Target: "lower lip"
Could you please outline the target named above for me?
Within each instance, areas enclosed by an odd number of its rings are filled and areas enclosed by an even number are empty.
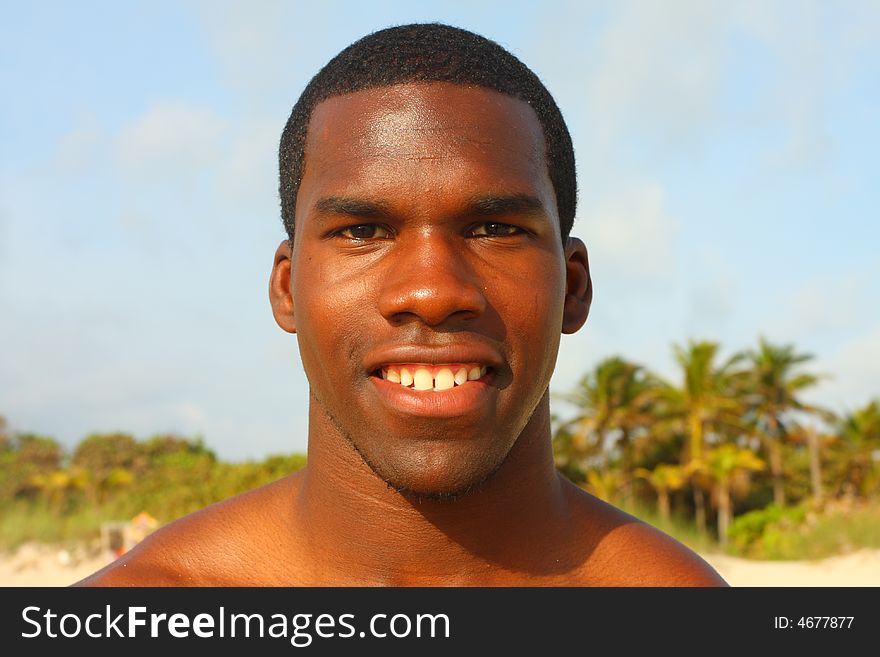
[[[445,418],[461,416],[476,412],[490,403],[497,389],[489,384],[491,373],[481,379],[473,381],[442,391],[419,391],[374,376],[370,377],[381,402],[391,410],[407,415],[434,418]]]

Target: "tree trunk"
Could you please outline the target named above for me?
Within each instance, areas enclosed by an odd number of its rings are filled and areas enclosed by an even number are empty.
[[[693,411],[689,417],[690,445],[690,461],[698,461],[702,458],[703,435],[703,425],[698,411]]]
[[[706,514],[704,494],[703,490],[695,486],[693,494],[695,509],[695,517],[697,529],[700,533],[705,533],[706,529]]]
[[[604,479],[604,477],[609,473],[609,466],[608,451],[605,446],[607,438],[603,430],[597,432],[598,438],[598,444],[601,461],[600,471]]]
[[[622,489],[623,505],[628,509],[632,507],[633,489],[633,477],[631,461],[631,447],[627,430],[622,430],[622,435],[620,440],[621,450],[621,468],[623,472],[624,479]]]
[[[664,521],[668,521],[670,517],[670,506],[669,493],[666,488],[658,488],[658,504],[659,512]]]
[[[774,503],[779,507],[785,506],[786,500],[785,501],[784,478],[782,460],[782,447],[776,439],[771,438],[769,449],[770,462],[773,481]]]
[[[690,458],[691,462],[700,462],[702,458],[703,436],[703,424],[700,415],[699,409],[695,409],[690,415],[688,419],[689,423],[690,439]],[[702,489],[695,485],[693,495],[695,510],[695,517],[697,529],[701,533],[706,532],[706,514],[704,493]]]
[[[731,520],[731,501],[729,487],[727,482],[719,482],[718,487],[718,533],[720,548],[726,548],[728,540],[728,531]]]
[[[823,498],[821,470],[821,461],[819,449],[819,443],[817,431],[812,428],[807,428],[807,436],[809,451],[809,459],[812,490],[814,499],[817,503],[821,503]]]

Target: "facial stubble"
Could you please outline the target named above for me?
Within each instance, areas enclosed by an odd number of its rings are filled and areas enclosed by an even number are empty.
[[[471,482],[451,491],[433,491],[417,490],[399,481],[395,475],[387,472],[378,464],[373,462],[358,445],[351,435],[325,405],[318,400],[324,415],[370,470],[392,490],[402,495],[411,502],[420,503],[424,501],[441,502],[453,502],[463,497],[477,493],[489,482],[511,456],[516,440],[513,441],[504,456],[490,467],[481,479]],[[526,425],[532,420],[530,415]]]

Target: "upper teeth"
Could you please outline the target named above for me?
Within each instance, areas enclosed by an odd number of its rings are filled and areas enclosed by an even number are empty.
[[[447,390],[462,385],[468,381],[475,381],[486,375],[487,367],[474,364],[458,364],[454,365],[436,365],[432,366],[420,365],[390,365],[380,370],[382,378],[395,383],[421,391],[433,390],[438,391]]]

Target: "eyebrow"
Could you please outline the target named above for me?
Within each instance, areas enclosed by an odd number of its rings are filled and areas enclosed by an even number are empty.
[[[465,210],[465,214],[489,217],[503,215],[546,216],[547,212],[542,202],[538,197],[524,193],[519,194],[478,196],[472,199]]]
[[[339,214],[365,218],[388,218],[393,214],[386,205],[380,202],[348,197],[333,197],[320,198],[315,205],[315,210],[320,214]]]
[[[547,211],[541,200],[536,196],[524,192],[514,194],[495,194],[479,195],[471,198],[457,214],[463,216],[491,217],[509,215],[547,217]],[[345,215],[368,219],[389,219],[395,214],[387,205],[379,201],[353,197],[332,196],[322,198],[315,203],[315,211],[321,215]]]

